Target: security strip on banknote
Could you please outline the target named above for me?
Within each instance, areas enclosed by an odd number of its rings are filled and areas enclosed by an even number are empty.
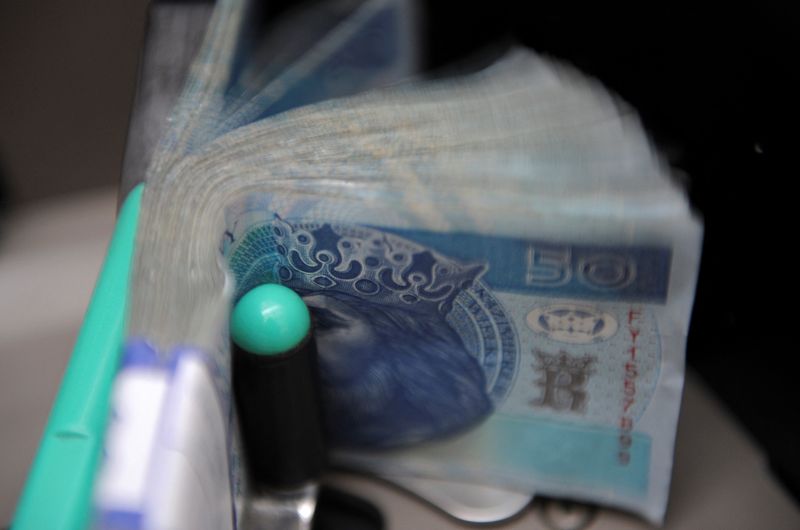
[[[337,464],[383,476],[422,477],[469,482],[622,507],[658,523],[665,513],[683,376],[685,343],[700,254],[702,226],[690,210],[686,196],[648,140],[634,111],[580,72],[520,48],[495,64],[472,75],[432,81],[414,80],[406,2],[384,0],[349,5],[341,23],[324,26],[319,42],[284,70],[257,75],[265,56],[239,39],[247,20],[247,2],[220,1],[169,130],[150,168],[143,199],[132,285],[128,351],[146,346],[159,370],[167,370],[189,350],[208,375],[181,380],[181,392],[200,396],[224,420],[182,419],[180,406],[162,410],[160,432],[174,422],[192,426],[152,437],[146,447],[109,446],[108,462],[123,469],[127,460],[140,458],[165,498],[181,498],[180,510],[169,508],[151,495],[132,495],[137,527],[180,526],[200,512],[215,511],[207,520],[235,522],[248,489],[230,397],[228,317],[232,303],[257,284],[281,283],[299,292],[312,311],[319,353],[325,427]],[[229,511],[200,494],[188,497],[155,470],[169,466],[231,488]],[[180,450],[180,467],[164,456],[163,443]],[[227,440],[227,461],[211,461],[221,439]],[[96,499],[99,512],[113,511],[101,487]],[[113,418],[111,432],[126,432],[125,417]],[[101,483],[116,484],[110,464]],[[116,410],[127,410],[124,394]]]

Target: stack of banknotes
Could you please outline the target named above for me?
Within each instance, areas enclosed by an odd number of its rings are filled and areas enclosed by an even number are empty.
[[[702,225],[689,209],[686,194],[649,141],[633,109],[579,71],[523,48],[512,49],[490,66],[465,75],[427,80],[418,77],[412,5],[394,0],[338,3],[289,47],[249,29],[252,7],[243,0],[221,0],[147,175],[138,230],[132,282],[128,349],[150,348],[154,359],[188,376],[165,376],[155,414],[173,414],[150,425],[134,444],[129,442],[144,387],[122,368],[96,501],[101,511],[144,513],[153,520],[197,519],[212,528],[231,528],[246,489],[230,396],[228,319],[233,302],[261,283],[284,283],[302,295],[315,317],[326,431],[336,464],[382,476],[439,478],[612,505],[660,522],[666,510],[676,426],[683,381],[685,343],[700,255]],[[140,469],[138,486],[131,483],[130,468]]]

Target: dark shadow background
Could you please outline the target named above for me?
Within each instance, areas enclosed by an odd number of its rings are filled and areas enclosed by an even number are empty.
[[[797,193],[794,184],[797,162],[789,143],[795,144],[798,88],[796,19],[786,10],[766,6],[709,14],[663,9],[655,13],[534,13],[513,2],[493,2],[491,11],[470,3],[454,24],[451,6],[431,2],[431,62],[437,65],[499,36],[511,36],[536,50],[566,60],[599,79],[638,109],[650,134],[673,165],[689,174],[690,201],[705,219],[705,234],[701,269],[687,352],[688,360],[766,450],[772,469],[796,498],[800,498],[800,445],[798,379],[794,361],[797,335],[795,263]]]
[[[763,5],[707,14],[661,7],[650,12],[579,12],[574,9],[532,11],[524,2],[428,2],[422,4],[427,19],[428,67],[434,69],[480,51],[493,42],[517,40],[541,52],[566,60],[603,81],[640,111],[645,124],[672,164],[689,174],[691,203],[705,218],[704,252],[689,342],[688,361],[728,405],[767,452],[772,468],[797,499],[800,493],[799,433],[795,336],[798,332],[794,248],[796,239],[796,162],[790,159],[790,130],[797,122],[796,18],[786,9]],[[44,197],[118,182],[146,15],[147,1],[59,0],[3,1],[0,5],[0,195],[6,208]],[[284,0],[267,3],[266,13],[274,15],[291,3]]]

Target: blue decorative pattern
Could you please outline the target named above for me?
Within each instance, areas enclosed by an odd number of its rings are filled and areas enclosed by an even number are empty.
[[[276,216],[270,221],[252,228],[230,247],[229,263],[237,283],[236,299],[260,283],[278,282],[301,292],[315,316],[315,329],[320,352],[320,372],[331,439],[339,446],[391,447],[439,438],[462,430],[484,419],[505,397],[512,386],[517,367],[518,347],[515,329],[497,299],[480,280],[489,268],[484,262],[459,262],[407,239],[376,228],[288,221]]]

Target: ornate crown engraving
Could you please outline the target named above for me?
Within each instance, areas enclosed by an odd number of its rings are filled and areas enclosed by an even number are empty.
[[[441,315],[450,312],[453,300],[460,291],[471,287],[487,270],[486,264],[463,264],[432,251],[399,236],[361,226],[337,226],[326,223],[290,223],[276,216],[266,227],[279,255],[274,272],[281,282],[294,288],[314,291],[325,290],[345,293],[389,304],[401,304],[410,308],[430,311],[432,304]]]

